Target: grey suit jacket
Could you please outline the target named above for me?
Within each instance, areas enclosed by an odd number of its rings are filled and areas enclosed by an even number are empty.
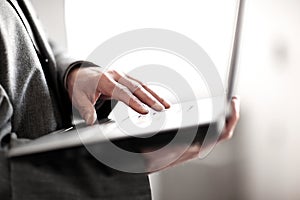
[[[15,132],[20,138],[35,138],[52,131],[70,125],[70,104],[63,86],[62,81],[66,68],[74,61],[57,50],[53,51],[40,28],[32,10],[26,1],[20,1],[20,7],[16,0],[1,0],[0,31],[0,67],[0,85],[1,103],[2,107],[1,114],[7,116],[0,121],[1,126],[5,126],[4,131],[1,127],[1,131],[0,140],[9,133],[9,126],[11,126],[11,132]]]
[[[46,40],[29,3],[25,0],[0,0],[0,140],[2,144],[9,142],[10,135],[14,133],[20,138],[35,138],[53,131],[70,125],[71,105],[64,88],[63,80],[67,70],[75,60],[71,59],[63,53],[51,47]],[[135,199],[151,199],[148,179],[147,175],[134,175],[118,172],[97,162],[84,148],[79,147],[72,149],[62,150],[12,159],[6,159],[0,149],[0,199],[7,199]]]

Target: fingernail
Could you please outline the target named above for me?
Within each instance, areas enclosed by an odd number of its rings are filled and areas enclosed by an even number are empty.
[[[143,105],[141,108],[143,113],[146,114],[150,113],[149,112],[148,108],[147,110]]]
[[[148,114],[149,112],[148,108],[143,104],[139,104],[139,111],[137,111],[141,114]]]
[[[157,111],[161,111],[165,108],[164,107],[162,104],[156,103],[152,106],[152,110],[153,109]]]
[[[169,101],[165,100],[164,101],[165,105],[166,103],[165,108],[167,108],[167,109],[171,107],[171,103]]]

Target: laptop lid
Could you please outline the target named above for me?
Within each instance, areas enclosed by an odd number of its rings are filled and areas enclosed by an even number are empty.
[[[237,10],[236,21],[234,29],[234,34],[232,44],[232,48],[230,56],[229,65],[228,79],[227,88],[227,101],[230,102],[233,95],[234,95],[236,83],[237,81],[238,61],[239,54],[240,50],[241,30],[243,17],[244,13],[244,4],[245,4],[244,0],[240,0],[238,1]]]
[[[96,126],[88,127],[84,127],[83,131],[85,138],[78,138],[78,134],[76,130],[74,130],[68,133],[56,134],[50,134],[43,137],[30,142],[23,145],[18,145],[13,148],[8,152],[8,156],[17,156],[40,152],[56,149],[62,148],[66,148],[82,144],[82,140],[86,138],[86,143],[108,140],[103,136],[98,133],[98,126],[100,126],[108,132],[114,128],[114,134],[109,133],[108,136],[112,139],[118,139],[128,137],[120,131],[116,131],[116,126],[109,123],[103,125],[101,124]],[[233,39],[233,43],[230,60],[228,80],[228,94],[227,92],[228,99],[231,99],[235,83],[236,75],[236,66],[238,54],[239,46],[241,23],[242,19],[243,0],[240,0],[238,4],[238,13],[237,13],[235,29]],[[211,119],[207,119],[207,115],[202,115],[205,117],[202,124],[207,124],[211,123]],[[203,106],[203,110],[208,107],[202,102],[199,107]],[[191,105],[187,104],[187,108],[189,109]],[[172,123],[170,130],[174,128]],[[144,135],[149,135],[150,131]],[[193,126],[197,126],[200,124],[196,124]],[[190,127],[194,125],[186,125]]]

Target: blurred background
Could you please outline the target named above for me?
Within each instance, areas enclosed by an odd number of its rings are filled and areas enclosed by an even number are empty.
[[[247,200],[274,199],[300,199],[300,126],[299,122],[300,104],[300,91],[297,87],[300,83],[300,0],[248,0],[246,3],[241,45],[239,78],[237,92],[241,97],[241,118],[232,140],[219,143],[207,158],[200,160],[195,160],[161,172],[150,175],[153,195],[153,200],[183,200],[243,199]],[[98,35],[104,29],[99,18],[94,19],[90,11],[84,8],[80,9],[79,5],[85,4],[92,7],[97,1],[74,0],[32,0],[39,16],[49,36],[62,46],[69,49],[74,55],[87,56],[92,47],[91,41],[86,41],[82,35],[81,29],[85,30],[87,36]],[[213,0],[215,1],[196,1],[199,5],[199,11],[205,11],[212,16],[198,20],[207,23],[203,34],[211,32],[211,37],[208,44],[201,42],[201,46],[205,48],[213,59],[221,74],[226,74],[226,65],[228,54],[226,49],[230,43],[230,35],[232,28],[226,26],[235,15],[235,1]],[[83,29],[83,21],[88,18],[90,29]],[[123,18],[114,9],[111,15]],[[201,30],[201,26],[194,24],[195,30]],[[97,15],[101,15],[103,9],[99,7]],[[187,5],[195,3],[195,1],[185,1]],[[75,34],[76,27],[82,38]],[[106,16],[105,21],[109,20],[110,16]],[[102,40],[108,39],[99,37]],[[111,28],[115,31],[119,30]]]

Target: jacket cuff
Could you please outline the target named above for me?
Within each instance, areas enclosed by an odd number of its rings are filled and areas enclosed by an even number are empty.
[[[69,74],[73,69],[81,67],[88,67],[97,66],[97,65],[91,62],[85,61],[77,61],[72,63],[67,67],[67,68],[64,74],[63,79],[63,84],[66,91],[67,89],[67,78]]]

